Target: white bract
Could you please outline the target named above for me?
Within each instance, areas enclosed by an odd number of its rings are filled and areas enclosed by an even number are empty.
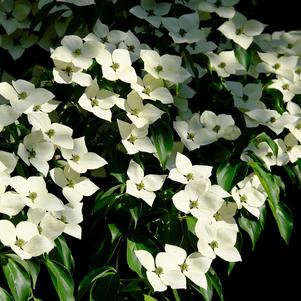
[[[141,58],[144,63],[144,70],[149,73],[154,77],[163,79],[171,82],[172,83],[181,83],[188,79],[191,75],[185,68],[181,67],[181,57],[175,55],[171,55],[167,54],[160,56],[158,52],[151,50],[141,50]]]
[[[253,41],[253,37],[261,34],[265,26],[264,24],[258,21],[254,20],[247,20],[247,18],[240,13],[236,12],[233,18],[225,22],[217,29],[221,32],[229,39],[232,40],[246,50],[250,46]]]
[[[90,196],[94,193],[99,189],[95,184],[86,177],[81,177],[80,174],[74,171],[67,165],[63,169],[59,168],[55,168],[50,171],[50,175],[52,179],[56,184],[62,188],[62,192],[65,197],[72,206],[75,206],[82,200],[83,196]]]
[[[120,80],[127,83],[134,83],[137,81],[137,77],[135,69],[132,66],[130,55],[128,50],[124,49],[116,49],[111,53],[105,49],[101,49],[100,54],[96,57],[96,61],[101,65],[102,69],[103,77],[109,80],[113,81]]]
[[[126,182],[126,193],[140,199],[142,199],[151,207],[156,197],[155,191],[160,190],[165,180],[166,176],[164,175],[158,175],[150,174],[145,176],[144,171],[141,166],[137,163],[135,161],[131,160],[128,167],[127,174],[129,178]]]
[[[5,246],[9,246],[15,253],[23,259],[29,259],[34,256],[38,256],[44,253],[49,253],[53,249],[55,245],[53,241],[45,236],[40,234],[37,225],[27,221],[23,221],[17,224],[16,228],[13,223],[7,220],[0,220],[0,240]]]
[[[182,183],[183,184],[187,184],[188,182],[203,179],[207,179],[211,176],[212,168],[211,166],[203,165],[192,165],[192,164],[189,158],[182,154],[178,152],[176,155],[175,166],[175,168],[171,169],[168,176],[171,180]]]
[[[150,139],[147,135],[148,135],[148,125],[143,126],[145,127],[138,128],[133,124],[128,123],[121,120],[117,119],[117,123],[120,134],[122,139],[121,141],[125,148],[128,154],[134,154],[140,152],[154,153],[156,150]]]
[[[235,15],[235,10],[233,6],[239,2],[239,0],[201,0],[199,3],[198,9],[201,11],[212,13],[214,12],[220,16],[220,17],[227,18],[231,18]]]
[[[80,173],[84,173],[89,170],[97,169],[104,166],[108,162],[97,154],[93,152],[88,152],[85,142],[85,137],[81,137],[73,140],[74,141],[74,145],[73,149],[69,149],[61,148],[61,152],[64,159],[66,159],[70,167],[76,172]]]
[[[28,166],[31,164],[40,172],[45,176],[47,175],[49,169],[49,165],[47,162],[53,158],[55,150],[53,143],[45,140],[43,134],[41,130],[35,131],[31,133],[24,137],[23,142],[19,144],[18,151],[18,155]]]
[[[130,9],[130,12],[137,17],[145,20],[155,27],[157,28],[160,26],[161,22],[161,16],[167,15],[171,7],[170,3],[161,2],[157,4],[155,0],[141,0],[141,4],[134,7]]]

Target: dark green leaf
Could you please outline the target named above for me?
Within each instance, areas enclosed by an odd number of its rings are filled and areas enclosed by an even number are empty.
[[[253,142],[256,146],[260,143],[262,142],[266,142],[269,146],[273,152],[273,153],[277,158],[278,152],[278,147],[277,145],[272,138],[271,138],[264,132],[257,136],[252,140]]]
[[[121,236],[121,233],[118,227],[114,224],[108,224],[108,227],[110,231],[112,239],[111,240],[112,243],[118,238]]]
[[[105,277],[108,275],[115,274],[116,272],[116,270],[114,268],[110,267],[100,267],[102,268],[97,268],[89,272],[81,281],[78,287],[78,289],[77,300],[81,300],[82,298],[85,294],[91,287],[95,282],[96,280],[100,278]]]
[[[156,301],[158,300],[153,297],[147,295],[143,295],[144,299],[144,301]]]
[[[129,239],[127,239],[127,263],[130,269],[137,273],[141,279],[143,276],[141,270],[141,264],[133,251],[138,250],[137,244],[133,241]]]
[[[56,247],[56,251],[57,251],[59,255],[61,260],[60,261],[71,274],[74,268],[74,261],[71,251],[66,242],[65,238],[62,235],[55,240]]]
[[[73,301],[75,300],[74,295],[74,285],[73,280],[69,272],[64,266],[59,263],[46,259],[45,264],[47,268],[52,282],[58,295],[60,301]]]
[[[248,50],[246,50],[238,45],[235,45],[235,50],[234,48],[235,56],[240,64],[245,67],[246,70],[248,70],[251,62],[251,56]]]
[[[0,300],[3,301],[14,301],[12,297],[11,297],[7,291],[0,287]]]
[[[159,159],[161,165],[164,170],[166,168],[166,164],[171,154],[172,149],[173,145],[173,133],[169,125],[165,122],[159,119],[156,123],[151,126],[151,139],[156,149]]]
[[[11,258],[6,258],[2,263],[3,272],[6,279],[11,292],[15,300],[16,301],[23,301],[28,299],[31,294],[31,282],[30,277],[23,267],[16,262]]]
[[[207,276],[210,280],[211,283],[213,287],[217,293],[221,301],[225,300],[224,299],[222,287],[222,284],[219,278],[213,269],[214,268],[210,268],[207,274]]]
[[[251,166],[258,177],[263,187],[268,195],[268,200],[269,206],[277,223],[279,231],[281,236],[285,241],[288,244],[290,238],[293,225],[292,214],[288,207],[283,203],[279,203],[279,199],[280,189],[278,184],[280,179],[275,180],[273,176],[268,172],[266,172],[262,166],[256,162],[249,162],[248,164]]]
[[[90,292],[90,296],[89,301],[112,301],[116,300],[117,295],[119,290],[120,280],[119,276],[116,271],[115,273],[111,273],[97,279],[92,286]]]

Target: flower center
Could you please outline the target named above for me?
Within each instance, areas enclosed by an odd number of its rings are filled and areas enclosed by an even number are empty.
[[[28,96],[27,92],[24,91],[22,92],[18,95],[18,99],[21,100],[23,100],[27,98]]]
[[[190,181],[194,179],[194,177],[192,173],[188,173],[186,176],[186,178],[189,182]]]
[[[299,123],[294,127],[299,130],[301,129],[301,123]]]
[[[215,241],[212,241],[209,245],[213,250],[218,247],[218,242],[214,240]]]
[[[194,141],[195,134],[193,133],[189,133],[188,131],[187,135],[187,139],[193,141]]]
[[[112,64],[111,67],[116,73],[116,70],[121,66],[119,64],[115,62],[115,63]]]
[[[271,124],[272,123],[276,122],[276,118],[275,117],[271,117],[270,120]]]
[[[37,193],[35,192],[29,192],[28,198],[33,202],[35,201],[37,197]]]
[[[277,63],[272,66],[275,70],[278,70],[280,68],[280,64],[278,63]]]
[[[131,134],[129,138],[127,140],[131,143],[133,144],[137,139],[137,137],[135,137],[135,136]]]
[[[181,272],[186,271],[188,271],[188,265],[185,261],[183,264],[179,265],[179,266],[181,270]]]
[[[289,84],[287,83],[283,85],[282,88],[284,90],[289,90]]]
[[[41,105],[36,105],[33,107],[33,111],[36,112],[41,110]]]
[[[219,68],[223,68],[222,69],[226,67],[226,63],[225,62],[221,62],[218,66]]]
[[[155,66],[155,71],[158,73],[162,71],[163,69],[164,68],[160,65],[159,64],[156,68]]]
[[[95,98],[90,99],[91,103],[91,105],[92,107],[99,106],[99,100],[94,97]]]
[[[213,217],[214,217],[216,221],[221,221],[222,219],[222,215],[218,212],[216,212]]]
[[[77,56],[81,55],[81,49],[78,48],[74,50],[73,54]]]
[[[221,128],[220,125],[216,125],[213,129],[214,132],[218,133]]]
[[[17,239],[15,243],[15,245],[21,248],[25,245],[25,241],[22,239]]]
[[[236,34],[239,35],[243,33],[243,28],[241,27],[236,30]]]
[[[74,188],[75,182],[72,180],[68,179],[67,182],[68,180],[67,186],[71,188]]]
[[[55,134],[55,130],[53,129],[49,129],[46,133],[46,135],[50,138],[52,138]]]
[[[144,183],[142,182],[138,184],[136,184],[137,191],[138,190],[139,191],[143,189],[144,187]]]
[[[242,96],[242,100],[246,102],[247,100],[248,102],[249,96],[245,94]]]
[[[191,200],[190,203],[189,207],[191,208],[189,209],[194,209],[198,207],[198,201],[196,200]]]
[[[163,272],[163,268],[161,267],[157,267],[154,271],[154,273],[158,276],[160,276]]]
[[[80,156],[78,155],[72,155],[72,159],[71,160],[75,162],[78,162],[80,160]]]
[[[150,94],[152,91],[150,87],[148,86],[149,87],[145,87],[142,92],[148,95],[150,95]]]
[[[127,45],[127,48],[129,52],[134,52],[135,48],[135,46],[133,45]]]
[[[178,33],[179,33],[179,34],[182,38],[187,32],[183,29],[181,28]]]
[[[243,204],[244,203],[247,201],[247,196],[244,194],[240,196],[240,200]]]
[[[35,150],[31,149],[33,150],[29,150],[29,154],[28,158],[31,159],[36,157],[36,153]]]

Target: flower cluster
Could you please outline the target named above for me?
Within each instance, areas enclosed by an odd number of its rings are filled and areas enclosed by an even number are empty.
[[[51,36],[53,28],[62,39],[60,45],[48,45],[44,36],[39,39],[40,46],[49,46],[53,68],[44,72],[39,78],[4,80],[0,84],[0,222],[0,242],[25,260],[49,253],[55,246],[55,241],[64,233],[80,239],[82,230],[84,197],[90,197],[101,188],[91,215],[105,207],[104,217],[112,212],[130,217],[129,225],[121,231],[106,216],[102,221],[107,227],[114,243],[116,237],[134,237],[135,246],[127,254],[129,267],[143,277],[141,266],[145,267],[147,278],[154,291],[164,292],[168,286],[174,289],[185,289],[188,285],[187,278],[198,287],[208,289],[207,273],[212,273],[214,260],[218,257],[230,263],[242,261],[237,240],[243,218],[253,223],[258,223],[268,203],[277,221],[277,211],[281,210],[279,194],[270,191],[279,189],[281,180],[273,174],[273,166],[287,166],[300,177],[298,162],[301,157],[301,109],[300,105],[301,83],[301,32],[288,32],[262,33],[267,25],[253,19],[249,20],[235,9],[238,0],[194,0],[171,3],[142,0],[140,4],[130,8],[128,18],[138,18],[137,26],[127,32],[113,28],[97,19],[91,33],[65,34],[65,28],[61,29],[61,18],[70,18],[70,7],[94,5],[94,1],[58,1],[57,6],[50,1],[38,1],[37,6],[28,1],[0,1],[0,15],[1,25],[6,33],[1,45],[16,59],[39,38],[18,38],[30,28],[29,17],[42,7],[49,7],[51,14],[62,8],[64,12],[45,34]],[[175,218],[187,232],[177,239],[162,240],[162,232],[168,232],[173,225],[169,220],[164,231],[159,229],[164,217]],[[138,227],[148,238],[141,244],[136,236]],[[285,240],[289,235],[282,228],[286,221],[281,220],[278,225]],[[175,18],[171,6],[186,12]],[[144,38],[150,32],[159,46]],[[153,240],[152,248],[147,248],[148,240]],[[17,39],[21,44],[17,46],[12,43]],[[187,236],[191,236],[195,243],[191,243]],[[40,30],[38,22],[33,29]]]

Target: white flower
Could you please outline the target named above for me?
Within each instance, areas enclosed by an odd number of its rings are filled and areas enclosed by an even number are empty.
[[[227,77],[231,75],[232,74],[241,75],[245,73],[245,68],[238,62],[236,58],[233,50],[229,51],[223,51],[218,54],[216,54],[212,52],[207,53],[207,54],[209,58],[212,69],[217,72],[217,74],[221,77]]]
[[[127,98],[125,102],[125,110],[126,108],[128,118],[130,119],[137,128],[141,128],[151,124],[158,120],[164,113],[165,112],[159,109],[155,106],[149,103],[145,104],[144,106],[143,101],[139,95],[133,89],[127,96]]]
[[[64,208],[62,201],[54,195],[48,192],[45,181],[42,177],[34,176],[30,177],[27,179],[20,176],[15,176],[10,179],[9,184],[23,199],[26,205],[31,208],[36,208],[43,209],[51,211],[58,211]]]
[[[55,59],[53,60],[55,67],[53,70],[53,73],[54,81],[61,84],[68,84],[73,82],[78,84],[81,86],[86,87],[91,85],[92,83],[92,79],[90,75],[91,74],[84,73],[82,68],[77,67],[72,63],[68,63]]]
[[[145,99],[158,100],[164,104],[168,104],[173,103],[173,98],[169,90],[165,87],[163,79],[159,79],[154,77],[150,74],[147,73],[143,78],[143,80],[141,80],[138,76],[137,83],[133,84],[131,84],[131,88],[137,92],[142,99]]]
[[[196,224],[195,229],[197,237],[199,238],[198,243],[198,251],[203,255],[213,259],[217,256],[223,259],[230,262],[234,262],[241,261],[241,257],[238,251],[235,247],[236,239],[237,235],[237,231],[232,230],[227,228],[220,227],[215,224],[210,225],[210,230],[209,228],[207,232],[204,228],[204,224],[199,220]]]
[[[103,77],[111,81],[115,81],[119,79],[124,82],[129,83],[134,83],[137,81],[137,77],[135,69],[131,65],[131,61],[129,51],[125,49],[115,49],[111,54],[107,49],[102,49],[100,54],[96,57],[96,61],[101,65],[102,69]]]
[[[166,263],[171,266],[175,270],[179,270],[188,278],[193,282],[202,288],[207,289],[207,280],[205,274],[209,269],[212,261],[212,258],[205,257],[201,254],[197,252],[192,253],[188,257],[185,250],[177,246],[167,244],[165,245],[166,257]],[[185,277],[178,277],[178,279],[173,278],[168,282],[171,283],[176,281],[178,288],[186,288],[186,281]],[[167,276],[168,278],[168,271]]]
[[[221,32],[229,39],[232,40],[246,50],[250,46],[253,41],[253,37],[261,34],[263,30],[266,25],[258,21],[254,20],[247,20],[245,16],[237,12],[236,12],[233,18],[225,22],[217,29]]]
[[[57,123],[52,123],[47,113],[41,112],[28,113],[28,119],[29,123],[33,125],[32,131],[38,131],[40,130],[43,134],[43,138],[47,141],[49,141],[56,146],[57,146],[69,149],[73,149],[73,141],[72,137],[73,131],[70,127]]]
[[[137,17],[145,20],[157,28],[160,26],[161,22],[161,16],[168,14],[169,11],[171,7],[170,3],[161,2],[157,4],[155,0],[141,0],[141,5],[134,6],[134,7],[130,9],[130,12]]]
[[[73,149],[67,149],[61,148],[61,152],[64,159],[66,159],[70,167],[75,171],[79,173],[85,173],[88,169],[91,170],[99,168],[107,164],[107,163],[108,162],[94,152],[88,152],[85,142],[85,137],[81,137],[73,140],[74,141],[74,145]]]
[[[16,81],[12,81],[12,85],[5,82],[0,83],[0,94],[9,101],[12,107],[17,113],[21,114],[27,110],[30,106],[35,105],[41,105],[45,103],[54,98],[54,95],[49,91],[43,88],[37,88],[31,83],[27,81],[20,79]]]
[[[181,57],[174,55],[164,54],[166,55],[160,56],[156,51],[150,50],[141,50],[141,58],[144,63],[144,70],[149,73],[154,77],[163,79],[171,82],[172,83],[181,83],[188,79],[191,75],[185,68],[181,67]]]
[[[40,235],[38,229],[37,225],[27,221],[23,221],[17,224],[16,228],[13,223],[7,220],[0,220],[0,240],[5,246],[9,246],[15,253],[23,259],[29,259],[34,256],[38,256],[44,253],[49,253],[54,247],[54,242],[50,239],[43,235]]]
[[[220,209],[224,202],[223,198],[231,196],[219,186],[217,185],[211,185],[210,180],[205,178],[200,179],[195,181],[190,182],[186,185],[184,190],[177,192],[172,198],[174,204],[177,209],[187,214],[190,213],[198,218],[200,211],[204,211],[213,215]]]
[[[297,120],[297,117],[292,115],[285,111],[282,115],[277,112],[278,111],[267,109],[257,109],[245,113],[249,118],[250,119],[246,119],[246,126],[249,127],[257,127],[260,123],[260,125],[264,125],[268,127],[278,135],[279,134],[284,130],[284,128],[293,123]]]
[[[156,197],[155,191],[160,190],[163,184],[166,177],[165,175],[155,175],[151,174],[145,176],[143,170],[139,164],[132,160],[131,160],[128,167],[127,174],[129,178],[126,182],[126,193],[133,196],[137,198],[143,199],[151,207]]]
[[[63,38],[61,42],[62,46],[58,47],[54,49],[51,55],[51,59],[61,61],[67,63],[72,63],[76,67],[84,69],[88,69],[91,65],[93,61],[92,59],[96,57],[100,54],[101,49],[105,46],[101,43],[93,40],[84,42],[81,38],[75,35],[68,35]]]
[[[231,18],[233,17],[235,13],[235,9],[232,7],[240,1],[238,0],[201,0],[199,3],[198,9],[201,11],[212,13],[214,12],[220,16],[220,17],[227,18]]]
[[[86,177],[81,177],[80,174],[74,171],[67,165],[63,169],[59,168],[55,168],[50,171],[50,175],[52,179],[56,184],[62,188],[62,192],[65,197],[72,206],[75,206],[82,200],[83,196],[90,196],[94,193],[99,189],[95,184]]]
[[[155,291],[162,292],[166,290],[168,284],[162,279],[162,275],[164,279],[164,274],[165,272],[162,267],[162,262],[164,265],[165,256],[162,257],[163,252],[158,253],[156,256],[155,261],[154,259],[150,252],[143,250],[134,250],[135,254],[139,261],[146,270],[147,279]]]
[[[256,70],[261,73],[266,73],[268,74],[273,73],[282,76],[287,79],[291,81],[295,80],[294,79],[294,70],[297,66],[298,58],[297,56],[280,56],[279,57],[277,53],[266,53],[258,52],[258,54],[262,62],[257,65]]]
[[[241,134],[240,129],[236,126],[234,121],[231,115],[221,114],[217,115],[213,112],[209,111],[204,111],[200,117],[200,121],[203,127],[200,131],[202,145],[206,145],[214,142],[221,138],[228,140],[236,140]]]
[[[18,214],[18,213],[22,211],[25,206],[25,203],[21,196],[17,193],[10,191],[8,191],[0,195],[0,213],[6,214],[7,215],[11,217]],[[0,179],[2,180],[1,177],[0,175]]]
[[[24,137],[23,143],[20,143],[18,149],[18,154],[21,159],[29,166],[31,164],[39,171],[45,176],[48,174],[49,166],[47,162],[53,158],[55,150],[54,146],[51,142],[45,141],[44,136],[41,130],[30,133]]]
[[[258,83],[249,83],[244,86],[239,82],[231,81],[226,81],[226,85],[230,90],[231,94],[233,95],[234,105],[243,112],[252,110],[257,109],[264,109],[266,108],[264,103],[260,101],[260,100],[262,96],[262,84]]]
[[[299,142],[296,138],[291,132],[284,137],[284,140],[280,139],[276,139],[275,141],[278,145],[278,149],[280,148],[284,156],[282,156],[282,165],[285,165],[289,161],[292,163],[296,162],[300,157],[301,159],[301,146]]]
[[[0,133],[3,129],[3,128],[13,123],[19,118],[20,114],[15,111],[10,105],[0,104]],[[1,93],[1,89],[0,92],[1,96],[2,95]],[[1,82],[0,84],[1,86]]]
[[[192,164],[189,158],[182,154],[178,152],[176,156],[176,158],[175,163],[176,167],[170,170],[168,177],[169,178],[174,181],[179,182],[183,184],[187,184],[189,181],[193,181],[201,179],[207,179],[211,176],[212,168],[211,166],[201,165],[192,165]]]
[[[140,151],[141,152],[153,153],[157,151],[156,150],[149,137],[147,136],[148,132],[148,125],[143,126],[145,127],[138,128],[133,124],[128,123],[121,120],[117,119],[117,123],[120,134],[122,139],[121,141],[125,148],[128,154],[134,154]]]
[[[202,32],[199,28],[199,15],[196,13],[189,13],[191,14],[186,14],[179,17],[178,19],[170,17],[162,18],[162,22],[164,27],[169,31],[169,35],[171,36],[175,43],[193,43],[199,41],[203,36]]]
[[[74,5],[80,6],[84,6],[91,5],[95,4],[94,0],[57,0],[57,2],[61,2],[70,3]]]
[[[204,126],[200,123],[200,117],[199,113],[196,113],[192,115],[192,117],[187,121],[181,120],[173,122],[173,127],[177,133],[180,137],[182,142],[187,148],[187,149],[191,151],[196,149],[200,147],[202,144],[202,137],[200,133],[200,129]]]
[[[111,109],[115,104],[118,100],[118,95],[108,90],[104,89],[100,89],[98,85],[96,80],[94,80],[91,86],[87,87],[84,94],[80,98],[78,102],[81,107],[86,110],[93,113],[96,116],[107,121],[111,121],[112,115]]]

